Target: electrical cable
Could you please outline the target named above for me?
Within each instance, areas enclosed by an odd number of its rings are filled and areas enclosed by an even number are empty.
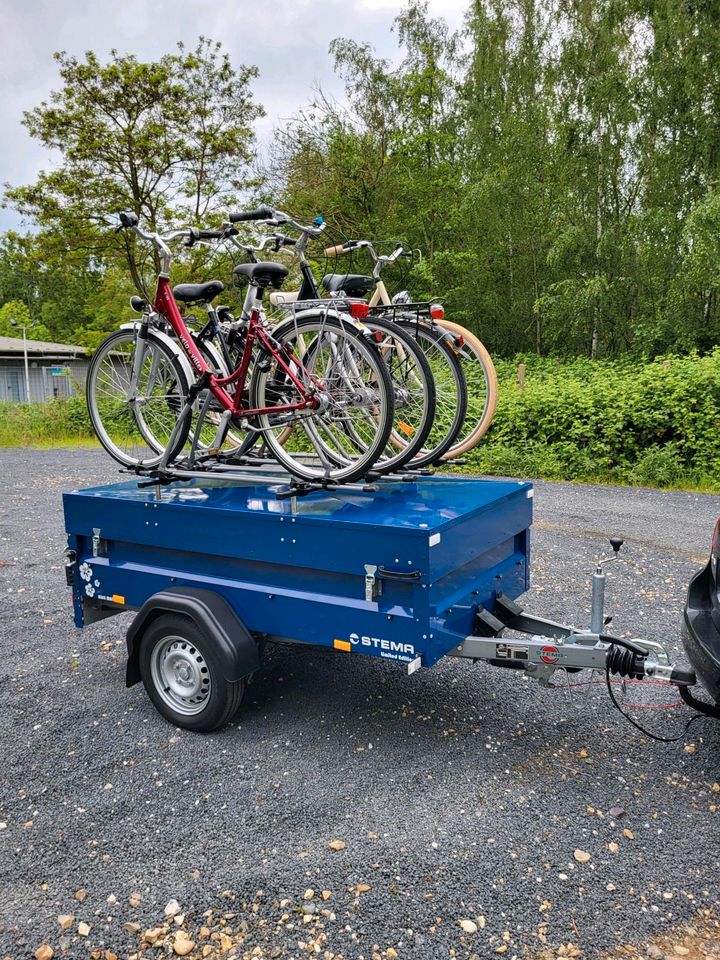
[[[611,657],[607,658],[605,674],[606,686],[611,700],[613,704],[620,713],[628,722],[642,733],[654,740],[665,743],[672,743],[677,742],[685,737],[690,727],[696,720],[706,718],[710,715],[698,712],[687,721],[683,730],[678,736],[670,737],[666,737],[655,734],[644,727],[628,714],[623,709],[615,696],[610,678],[611,668]]]

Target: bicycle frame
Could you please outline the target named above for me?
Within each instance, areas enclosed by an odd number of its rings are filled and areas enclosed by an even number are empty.
[[[323,387],[315,382],[310,391],[294,373],[261,325],[259,311],[255,307],[251,312],[241,361],[235,370],[227,377],[219,377],[211,372],[201,353],[195,344],[173,297],[168,277],[161,274],[158,280],[153,308],[168,321],[189,360],[200,376],[206,378],[208,388],[223,408],[233,416],[258,416],[266,414],[288,413],[317,407],[319,402],[312,391]],[[247,408],[243,406],[243,394],[254,343],[256,338],[273,357],[298,390],[303,399],[300,403],[280,405],[268,408]],[[235,385],[234,396],[224,388]],[[302,370],[302,364],[294,358],[296,367]]]

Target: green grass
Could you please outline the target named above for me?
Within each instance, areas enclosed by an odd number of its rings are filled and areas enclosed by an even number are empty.
[[[46,403],[18,403],[0,402],[0,447],[14,446],[51,447],[84,446],[96,443],[87,413],[84,397],[74,397],[69,399],[53,400]]]

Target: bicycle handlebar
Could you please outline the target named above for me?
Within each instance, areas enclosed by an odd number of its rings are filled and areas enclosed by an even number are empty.
[[[266,205],[262,205],[255,210],[230,214],[228,219],[231,223],[254,220],[261,221],[274,226],[288,225],[310,238],[318,238],[326,227],[322,217],[317,218],[312,224],[302,224],[293,219],[289,214]]]
[[[245,244],[238,240],[236,236],[228,235],[234,246],[249,253],[261,252],[267,245],[274,244],[276,253],[281,247],[288,246],[295,246],[298,240],[278,233],[276,233],[260,238],[257,245]],[[226,233],[222,236],[228,236]]]
[[[385,256],[381,256],[377,254],[371,242],[367,240],[352,240],[332,247],[326,248],[324,252],[326,256],[336,256],[345,254],[355,249],[367,248],[370,253],[373,260],[376,264],[388,264],[393,262],[400,257],[404,257],[411,258],[413,255],[411,251],[405,251],[401,245],[397,245],[392,254]]]
[[[258,220],[266,220],[275,218],[275,211],[270,207],[266,205],[262,205],[254,210],[242,212],[232,213],[228,216],[231,223]]]

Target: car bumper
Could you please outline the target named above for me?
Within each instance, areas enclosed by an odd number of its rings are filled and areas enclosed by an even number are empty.
[[[710,562],[694,576],[689,585],[687,602],[685,607],[682,628],[682,640],[687,655],[698,677],[714,700],[720,704],[720,632],[713,618],[712,597],[713,584]]]

